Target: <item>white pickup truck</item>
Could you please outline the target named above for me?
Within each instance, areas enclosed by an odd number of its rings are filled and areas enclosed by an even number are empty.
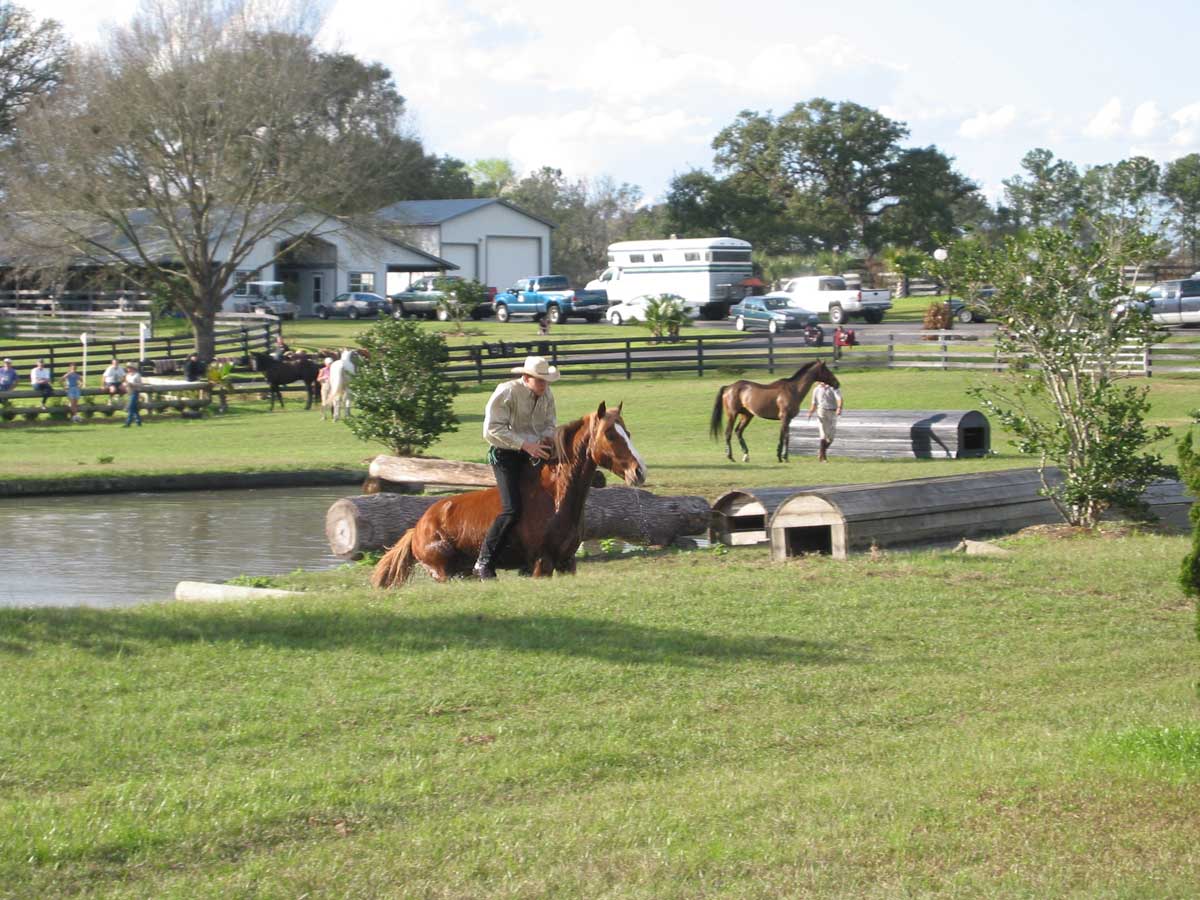
[[[889,290],[848,290],[845,280],[839,276],[801,276],[785,282],[782,289],[769,293],[766,297],[786,299],[788,307],[802,310],[810,314],[827,315],[833,325],[843,324],[852,318],[859,317],[870,323],[877,323],[883,320],[884,314],[892,305]]]

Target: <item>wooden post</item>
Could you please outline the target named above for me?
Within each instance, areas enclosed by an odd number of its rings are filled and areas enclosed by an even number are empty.
[[[631,348],[632,342],[630,339],[626,339],[625,344],[625,361],[626,379],[631,381],[632,375],[632,363]]]
[[[1143,355],[1144,376],[1148,378],[1152,377],[1153,372],[1152,367],[1152,354],[1153,350],[1152,345],[1147,344],[1144,350]]]
[[[776,336],[768,331],[768,369],[770,374],[774,374],[775,370],[775,358],[774,353],[775,349],[774,338]]]
[[[944,369],[948,368],[947,345],[947,338],[944,331],[941,336],[941,341],[940,348],[942,356],[941,360],[942,368]]]
[[[890,368],[894,367],[895,358],[894,333],[888,333],[887,354],[887,367]]]
[[[697,353],[697,360],[698,376],[703,378],[704,374],[703,343],[703,338],[698,337],[696,341]]]

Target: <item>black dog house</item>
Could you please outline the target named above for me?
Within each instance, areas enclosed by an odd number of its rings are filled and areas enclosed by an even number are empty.
[[[833,456],[880,459],[899,458],[941,458],[950,459],[985,457],[991,451],[989,420],[979,411],[854,410],[848,410],[838,419],[836,437],[827,454]],[[817,421],[802,414],[793,419],[789,427],[789,455],[817,455],[819,434]]]

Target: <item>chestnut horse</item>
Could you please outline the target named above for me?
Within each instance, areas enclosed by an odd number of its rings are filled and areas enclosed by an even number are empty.
[[[736,427],[736,435],[743,451],[743,462],[749,461],[749,452],[742,433],[755,416],[782,421],[776,455],[780,463],[788,459],[788,431],[791,420],[797,415],[802,401],[813,383],[819,381],[837,388],[839,384],[838,379],[826,366],[823,360],[816,360],[802,366],[790,378],[780,379],[766,385],[744,380],[722,387],[718,391],[711,415],[710,434],[716,440],[720,431],[723,414],[729,418],[725,428],[725,445],[727,458],[732,461],[731,436]]]
[[[602,401],[595,413],[557,428],[553,458],[539,466],[526,465],[521,477],[521,514],[496,562],[497,568],[518,568],[538,578],[557,572],[575,573],[575,553],[581,541],[584,506],[597,467],[607,468],[633,487],[645,483],[646,467],[635,449],[621,414],[621,407],[608,411]],[[372,582],[376,588],[399,586],[408,580],[415,562],[420,563],[437,582],[470,574],[487,531],[502,509],[498,488],[457,495],[434,503],[381,559],[373,571]]]

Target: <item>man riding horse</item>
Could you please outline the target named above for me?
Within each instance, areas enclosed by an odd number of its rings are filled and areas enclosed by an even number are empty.
[[[538,465],[548,458],[557,426],[555,401],[549,385],[560,377],[560,371],[541,356],[528,356],[521,366],[511,369],[521,377],[500,384],[492,394],[486,407],[483,430],[484,437],[489,445],[488,459],[492,466],[503,507],[489,528],[473,570],[479,579],[496,578],[493,561],[502,551],[521,510],[520,479],[522,470],[528,465]]]

